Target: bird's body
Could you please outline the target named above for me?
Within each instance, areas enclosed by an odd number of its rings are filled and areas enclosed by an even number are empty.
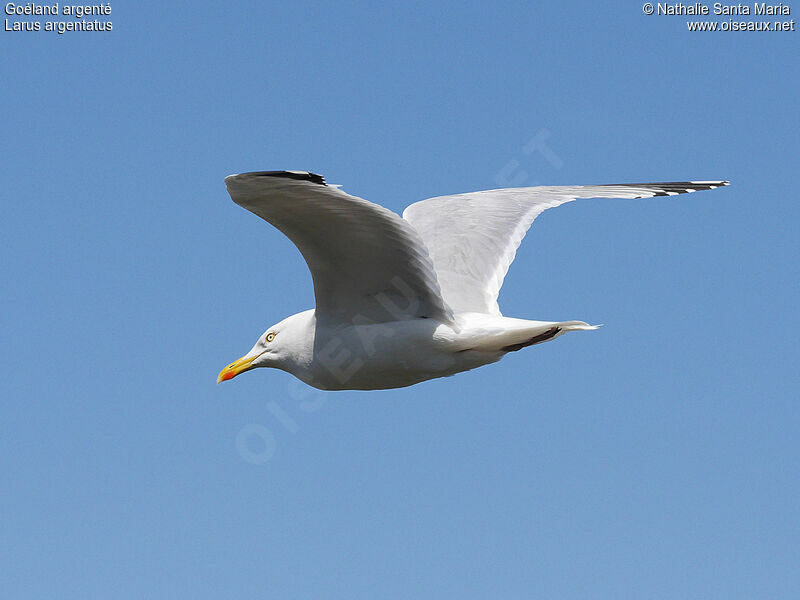
[[[381,323],[344,324],[334,327],[319,326],[313,309],[292,316],[272,328],[284,339],[294,340],[293,350],[273,364],[312,386],[327,390],[357,389],[364,390],[405,387],[430,379],[448,376],[498,361],[508,352],[554,338],[567,331],[595,329],[583,322],[541,322],[475,313],[464,313],[457,316],[451,324],[432,319],[414,319]]]
[[[500,360],[507,353],[550,340],[570,331],[596,329],[581,321],[546,322],[503,317],[497,304],[497,294],[518,246],[535,217],[548,208],[582,197],[634,198],[671,195],[727,185],[721,181],[590,186],[518,188],[432,198],[409,206],[401,217],[384,208],[345,193],[310,172],[253,172],[225,178],[233,200],[277,227],[297,245],[312,272],[317,308],[293,315],[264,332],[249,353],[220,372],[218,382],[255,367],[268,366],[287,371],[311,386],[326,390],[400,388],[434,378],[452,375]]]

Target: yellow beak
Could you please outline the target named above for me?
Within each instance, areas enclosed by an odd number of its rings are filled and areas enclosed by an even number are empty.
[[[217,383],[231,379],[237,375],[253,368],[252,363],[256,357],[242,357],[223,369],[219,374],[217,379]]]

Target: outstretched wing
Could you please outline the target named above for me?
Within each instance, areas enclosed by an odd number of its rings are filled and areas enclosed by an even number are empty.
[[[424,244],[414,229],[398,215],[385,208],[348,194],[333,186],[328,186],[321,176],[306,172],[276,171],[231,175],[224,180],[234,202],[261,217],[290,238],[303,255],[311,272],[315,291],[317,320],[338,323],[384,322],[427,317],[450,321],[453,316],[442,299],[433,266]]]
[[[698,181],[688,182],[625,184],[583,186],[547,186],[493,190],[432,198],[413,204],[404,210],[403,217],[417,230],[424,242],[432,259],[444,300],[454,312],[478,312],[500,315],[497,297],[508,269],[522,240],[535,218],[545,210],[579,198],[610,198],[631,199],[670,195],[712,189],[729,184],[725,181]]]

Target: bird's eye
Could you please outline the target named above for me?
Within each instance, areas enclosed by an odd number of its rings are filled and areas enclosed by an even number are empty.
[[[276,335],[274,332],[271,332],[267,334],[266,338],[265,338],[268,343],[273,341]]]

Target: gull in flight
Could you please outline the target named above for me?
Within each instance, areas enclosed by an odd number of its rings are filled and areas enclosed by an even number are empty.
[[[314,173],[298,171],[270,171],[231,175],[224,180],[234,202],[261,217],[290,238],[305,258],[312,275],[316,308],[290,316],[266,330],[246,355],[224,368],[217,378],[218,383],[257,367],[276,367],[321,390],[371,390],[403,387],[497,362],[508,353],[554,339],[568,332],[597,329],[582,321],[549,322],[504,317],[496,301],[507,271],[522,240],[535,218],[547,209],[581,198],[609,198],[632,199],[680,194],[726,186],[728,181],[706,181],[499,189],[431,198],[410,205],[401,216],[383,207],[348,194]]]

